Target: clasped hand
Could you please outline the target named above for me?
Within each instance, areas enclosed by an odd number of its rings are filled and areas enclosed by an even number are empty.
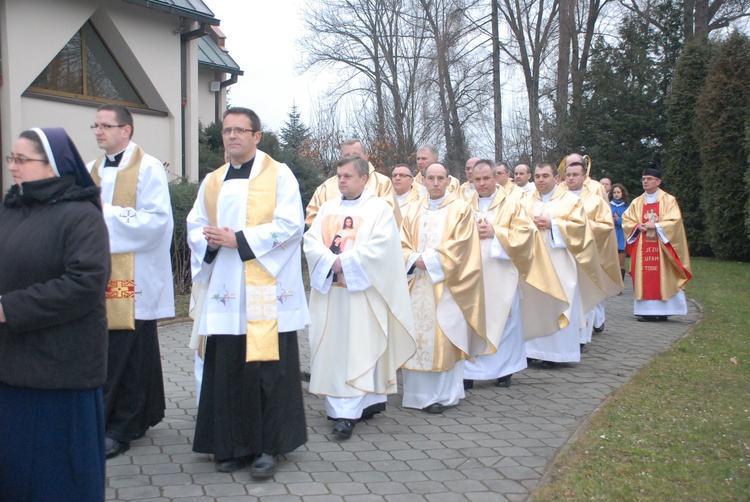
[[[203,228],[203,234],[208,243],[209,249],[214,250],[218,249],[220,247],[225,247],[234,249],[238,248],[237,240],[235,231],[228,227],[219,227],[207,226]]]

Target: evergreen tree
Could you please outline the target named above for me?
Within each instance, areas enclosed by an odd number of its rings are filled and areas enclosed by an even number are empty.
[[[748,168],[748,153],[746,139],[747,118],[750,110],[750,38],[735,31],[722,45],[711,67],[704,87],[697,100],[696,135],[699,139],[702,185],[701,208],[705,215],[705,232],[714,254],[721,259],[750,261],[750,247],[745,226],[748,191],[745,179]]]
[[[223,142],[221,132],[222,126],[222,122],[215,122],[207,126],[199,125],[199,180],[202,180],[207,174],[224,164],[224,153]]]
[[[310,131],[302,122],[300,118],[300,113],[294,104],[288,114],[288,121],[285,122],[285,126],[281,130],[281,144],[284,150],[294,150],[298,151],[310,137]]]
[[[595,178],[609,176],[613,182],[624,183],[633,196],[641,192],[640,175],[645,161],[659,158],[664,135],[664,109],[662,71],[660,66],[659,53],[652,30],[642,21],[632,16],[624,19],[616,45],[611,45],[599,38],[592,53],[582,109],[582,125],[575,143],[586,147],[586,153],[591,156],[593,165],[591,175]]]
[[[697,140],[694,134],[695,127],[696,99],[705,83],[709,65],[714,52],[707,39],[695,38],[688,43],[678,61],[671,92],[668,99],[667,112],[667,121],[668,147],[665,153],[664,176],[664,186],[679,202],[684,222],[691,254],[705,256],[710,254],[710,248],[705,231],[705,216],[700,207],[700,202],[702,187],[700,171],[700,153]]]
[[[282,148],[279,139],[275,133],[270,132],[264,132],[261,140],[258,145],[258,148],[280,162],[287,164],[296,177],[299,184],[303,207],[306,207],[315,190],[323,181],[322,177],[310,159],[301,154],[299,150],[288,148]]]
[[[746,206],[746,214],[745,225],[747,233],[750,237],[750,167],[746,172],[745,176],[746,190],[749,195],[748,200]],[[750,166],[750,114],[748,117],[746,124],[746,138],[745,147],[748,154],[748,166]]]

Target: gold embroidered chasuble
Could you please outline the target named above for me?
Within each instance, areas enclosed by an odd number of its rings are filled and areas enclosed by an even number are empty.
[[[529,215],[540,216],[548,216],[554,219],[561,233],[567,249],[576,261],[578,274],[578,286],[580,290],[583,313],[587,312],[606,298],[598,252],[583,204],[583,201],[571,193],[561,184],[554,189],[549,200],[545,202],[537,190],[523,201],[523,205]],[[551,230],[544,230],[545,235],[551,234]]]
[[[377,172],[372,164],[368,162],[369,166],[369,177],[365,187],[377,196],[381,197],[392,207],[397,224],[401,224],[402,216],[393,186],[391,180],[387,177]],[[338,178],[335,174],[317,187],[306,209],[305,225],[310,228],[322,204],[328,200],[341,196],[338,186]]]
[[[676,198],[660,189],[657,196],[657,202],[659,206],[658,223],[675,252],[680,264],[668,250],[667,245],[659,239],[659,263],[660,289],[662,302],[668,300],[685,287],[690,278],[684,272],[682,268],[691,272],[689,251],[681,214]],[[642,219],[643,208],[646,203],[645,193],[632,201],[630,206],[623,215],[622,220],[623,231],[626,239],[631,236]],[[635,244],[635,253],[631,255],[632,263],[631,267],[635,274],[635,300],[643,300],[643,240],[640,235]]]
[[[500,339],[493,340],[490,325],[497,322],[496,318],[510,315],[512,303],[516,290],[512,277],[518,276],[522,293],[521,309],[524,337],[528,340],[549,335],[568,326],[568,320],[564,313],[569,306],[567,298],[545,246],[544,241],[533,220],[519,203],[506,195],[503,190],[498,189],[486,213],[479,211],[478,196],[472,199],[471,204],[477,215],[477,220],[484,218],[492,224],[496,236],[512,265],[513,271],[503,270],[507,261],[488,257],[490,251],[482,249],[486,299],[493,307],[487,309],[487,322],[488,336],[497,348]],[[491,239],[485,239],[480,242],[488,247]],[[505,323],[503,318],[503,325],[495,336],[499,338]]]
[[[108,330],[135,330],[135,253],[119,253],[112,255],[111,273],[106,294],[106,303],[108,323]],[[129,163],[126,167],[118,171],[113,195],[112,204],[116,206],[137,208],[137,189],[140,166],[145,152],[136,145]],[[90,173],[96,185],[101,187],[102,181],[98,171],[104,161],[105,155],[96,160]]]
[[[469,181],[465,181],[467,182],[462,183],[459,188],[457,194],[461,200],[466,202],[470,202],[476,193],[475,189]]]
[[[521,188],[514,183],[509,180],[505,187],[501,187],[507,196],[519,202],[525,198],[528,194]]]
[[[420,254],[428,250],[436,250],[440,259],[444,280],[433,284],[426,272],[416,269],[409,282],[414,320],[414,333],[417,345],[417,352],[403,367],[410,370],[434,372],[451,370],[457,361],[485,353],[495,353],[494,347],[487,344],[485,309],[480,247],[473,210],[454,194],[448,194],[437,210],[429,210],[429,202],[426,196],[411,205],[401,228],[401,241],[405,262],[415,253]]]
[[[247,329],[246,336],[246,361],[279,361],[277,304],[276,279],[264,269],[257,260],[244,261],[246,297]],[[276,188],[279,163],[266,154],[261,164],[253,167],[260,170],[259,174],[250,181],[248,185],[246,219],[246,227],[252,227],[273,221],[274,210],[276,206]],[[204,197],[204,202],[209,220],[212,226],[217,226],[217,206],[220,191],[230,165],[227,163],[215,171],[207,181]]]
[[[608,297],[614,296],[620,293],[623,288],[622,276],[620,271],[618,253],[617,240],[610,205],[597,194],[593,193],[584,186],[579,196],[583,203],[596,245],[602,270],[602,282]]]
[[[592,179],[591,177],[587,177],[586,181],[584,181],[584,187],[591,193],[599,195],[608,205],[609,202],[609,197],[603,185],[596,180]],[[559,186],[565,190],[569,190],[565,182],[562,182]],[[560,173],[560,177],[564,177],[564,171]]]

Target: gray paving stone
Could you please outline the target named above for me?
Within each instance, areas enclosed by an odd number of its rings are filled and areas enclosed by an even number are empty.
[[[242,495],[247,495],[247,490],[244,485],[237,483],[233,483],[231,484],[215,484],[203,485],[206,495],[213,497],[235,496]]]
[[[182,484],[184,485],[166,486],[162,487],[162,495],[168,498],[175,499],[204,495],[204,491],[203,486],[191,484]]]
[[[309,483],[295,483],[287,484],[287,488],[290,494],[297,495],[316,495],[329,494],[330,492],[326,485],[318,483],[311,482]]]
[[[604,335],[597,335],[587,347],[580,364],[567,364],[553,370],[544,370],[535,365],[515,375],[513,388],[497,389],[492,382],[477,382],[458,406],[448,408],[443,415],[429,415],[417,410],[402,408],[400,395],[389,396],[387,412],[357,425],[354,436],[348,441],[331,441],[331,422],[325,418],[325,400],[309,394],[307,382],[303,386],[309,441],[296,451],[283,456],[273,480],[255,481],[245,469],[232,474],[216,472],[211,456],[192,452],[196,407],[193,371],[194,352],[185,346],[192,330],[189,322],[159,326],[167,405],[166,418],[140,439],[131,443],[131,450],[107,462],[107,501],[325,502],[332,501],[359,502],[431,502],[461,500],[481,502],[526,501],[554,457],[591,412],[657,354],[669,348],[700,317],[696,305],[689,300],[689,316],[656,326],[637,322],[632,315],[632,289],[626,288],[625,294],[607,301],[607,326]],[[304,332],[299,336],[301,367],[309,370],[309,348]]]

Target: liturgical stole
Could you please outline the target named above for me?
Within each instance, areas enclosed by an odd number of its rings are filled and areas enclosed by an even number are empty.
[[[109,330],[135,330],[135,304],[134,253],[119,253],[111,255],[111,273],[106,294],[106,306]],[[140,147],[135,147],[130,161],[126,167],[118,171],[111,205],[136,208],[137,186],[140,166],[144,153]],[[104,156],[95,162],[90,174],[99,188],[102,182],[98,170],[105,158]]]
[[[275,361],[279,360],[276,280],[254,259],[244,262],[245,273],[247,329],[246,342],[246,361]],[[276,191],[278,163],[266,154],[259,168],[259,174],[248,183],[246,218],[246,228],[272,222],[276,203]],[[218,169],[209,177],[204,194],[204,203],[211,226],[217,226],[217,205],[222,184],[230,167],[228,163]]]

